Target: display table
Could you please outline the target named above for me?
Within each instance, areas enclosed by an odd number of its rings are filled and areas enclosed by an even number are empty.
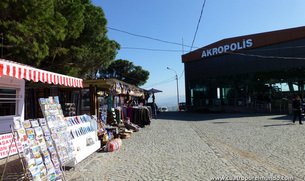
[[[68,129],[72,134],[74,138],[71,140],[75,149],[73,152],[73,154],[75,158],[71,161],[65,164],[64,166],[75,167],[77,163],[81,162],[83,160],[90,155],[100,148],[100,143],[97,136],[97,130],[95,129],[90,129],[88,132],[88,128],[90,128],[92,123],[90,122],[82,122],[82,123],[74,125],[68,127]],[[87,132],[86,130],[87,127]]]

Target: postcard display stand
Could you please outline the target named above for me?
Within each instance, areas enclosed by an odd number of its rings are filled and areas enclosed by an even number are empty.
[[[38,180],[66,180],[64,174],[62,167],[65,163],[74,158],[73,153],[73,146],[70,142],[69,134],[67,127],[64,122],[59,120],[64,119],[60,105],[58,101],[58,96],[53,103],[53,97],[46,99],[40,99],[41,106],[44,114],[45,118],[35,119],[20,121],[20,119],[14,119],[14,126],[17,132],[22,145],[24,158],[26,162],[26,172],[30,174],[30,179],[35,181]]]
[[[39,101],[45,118],[34,119],[21,121],[20,117],[14,117],[14,127],[18,134],[23,150],[23,154],[25,162],[25,171],[27,176],[33,181],[40,180],[44,181],[51,180],[66,180],[63,170],[63,166],[74,166],[79,162],[98,149],[99,149],[100,145],[97,140],[97,117],[90,118],[90,116],[85,115],[72,118],[64,118],[62,110],[57,95],[56,97],[42,98]],[[66,121],[72,119],[73,122]]]
[[[68,131],[69,129],[72,138],[72,142],[76,151],[72,152],[76,155],[74,161],[67,163],[66,166],[75,167],[77,163],[78,163],[87,157],[100,148],[100,144],[98,140],[97,133],[97,117],[93,115],[91,119],[90,116],[86,115],[82,115],[82,116],[71,117],[67,117],[66,116],[65,121],[68,126]]]
[[[52,134],[52,139],[54,140],[58,153],[61,162],[63,166],[68,166],[75,167],[77,163],[81,161],[97,150],[100,146],[97,140],[97,118],[91,119],[90,116],[84,115],[81,116],[64,118],[62,110],[60,106],[59,101],[57,96],[54,97],[54,104],[52,98],[40,99],[40,102],[45,118],[52,133],[54,132],[56,134]]]

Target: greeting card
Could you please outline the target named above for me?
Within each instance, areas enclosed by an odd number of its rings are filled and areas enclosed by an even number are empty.
[[[49,102],[50,104],[54,104],[54,100],[52,96],[49,97]]]
[[[30,120],[25,120],[23,123],[24,128],[30,128],[31,126]]]
[[[30,159],[27,161],[28,167],[31,171],[32,170],[35,169],[36,163],[35,159],[33,158],[34,159]]]
[[[50,99],[49,98],[45,98],[45,104],[50,104]]]
[[[45,145],[46,145],[45,139],[42,137],[37,139],[39,140],[38,141],[40,146]]]
[[[43,132],[41,127],[35,127],[34,130],[35,130],[36,138],[40,138],[43,137]]]
[[[54,96],[54,102],[58,104],[59,104],[59,97],[58,96]]]
[[[39,100],[42,105],[46,104],[46,102],[44,98],[40,98]]]
[[[29,128],[27,129],[26,130],[27,135],[29,139],[30,140],[34,140],[35,138],[34,129],[33,128]]]
[[[49,136],[50,134],[49,128],[46,126],[42,126],[42,129],[45,136]]]
[[[40,181],[41,180],[40,175],[40,171],[38,170],[35,174],[31,175],[33,176],[33,181]]]
[[[39,167],[38,165],[39,172],[40,170],[40,175],[42,179],[46,177],[47,176],[47,172],[45,166],[44,165],[40,165]]]
[[[36,127],[40,125],[39,124],[37,120],[31,120],[31,123],[32,127]]]
[[[42,126],[46,125],[46,120],[43,118],[39,118],[38,121],[39,119],[40,126]]]
[[[21,121],[21,117],[14,117],[13,120],[14,124],[14,128],[17,129],[17,130],[22,128],[23,126]]]

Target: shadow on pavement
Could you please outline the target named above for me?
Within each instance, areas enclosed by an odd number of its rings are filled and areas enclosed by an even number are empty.
[[[213,124],[222,124],[229,123],[231,122],[213,122]]]
[[[288,115],[289,116],[284,115],[272,114],[266,114],[262,113],[252,114],[232,113],[201,113],[187,112],[181,111],[183,112],[162,112],[159,114],[158,115],[158,119],[176,120],[179,121],[210,121],[219,119],[232,118],[252,117],[261,117],[266,116],[277,115],[280,117],[273,118],[271,119],[291,121],[292,117]],[[220,124],[225,122],[215,122],[215,124]]]
[[[281,115],[281,116],[273,118],[270,119],[279,120],[287,120],[288,122],[288,120],[291,121],[292,121],[293,117],[292,115]]]
[[[264,127],[268,127],[281,126],[286,126],[295,125],[292,123],[289,123],[285,124],[279,124],[267,125],[262,126]]]

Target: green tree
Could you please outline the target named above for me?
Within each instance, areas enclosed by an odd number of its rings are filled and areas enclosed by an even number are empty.
[[[39,66],[41,62],[49,53],[49,48],[48,44],[51,39],[56,39],[58,40],[63,38],[64,26],[67,23],[62,16],[54,11],[54,4],[52,0],[45,0],[37,1],[31,0],[27,1],[19,0],[4,0],[0,2],[0,29],[4,44],[3,48],[5,53],[3,58],[9,59],[32,65]]]
[[[94,6],[89,0],[31,0],[4,0],[0,2],[0,34],[3,38],[4,45],[0,45],[4,51],[2,58],[19,62],[34,66],[40,68],[68,75],[91,79],[96,78],[99,67],[108,66],[115,57],[120,46],[114,41],[108,39],[106,26],[107,22],[102,8]]]
[[[133,63],[126,60],[119,59],[119,60],[114,61],[109,65],[107,69],[100,69],[99,74],[99,78],[116,78],[116,79],[124,81],[124,82],[138,86],[144,85],[145,84],[149,77],[149,72],[145,70],[143,70],[141,66],[135,66]]]
[[[84,24],[82,31],[79,36],[73,37],[56,47],[66,47],[70,50],[65,54],[56,58],[53,62],[51,70],[58,69],[62,72],[69,75],[76,76],[86,79],[96,79],[98,70],[102,67],[109,65],[112,60],[114,60],[118,49],[119,51],[120,46],[117,42],[108,39],[106,26],[107,22],[102,8],[94,6],[90,3],[86,3],[88,4],[84,4],[84,12],[82,17],[82,21]],[[70,20],[73,21],[73,18]]]

